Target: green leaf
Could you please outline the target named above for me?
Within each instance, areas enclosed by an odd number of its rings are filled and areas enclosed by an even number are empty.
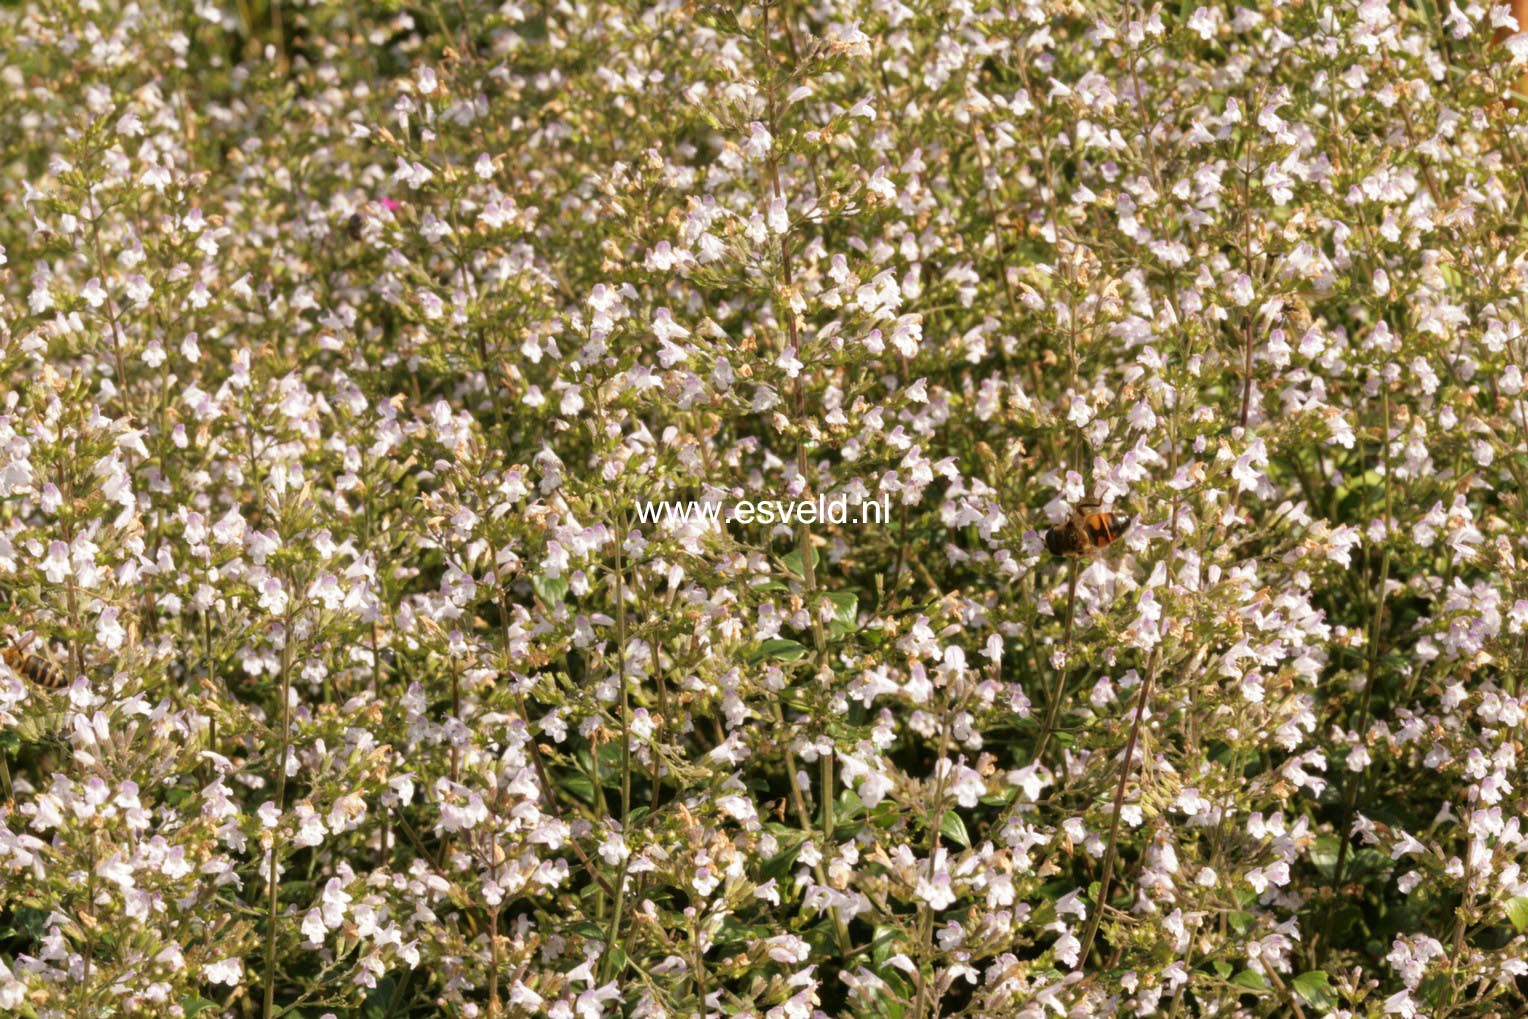
[[[1222,960],[1215,960],[1212,964],[1213,968],[1217,975],[1223,979],[1229,979],[1232,973],[1233,968],[1230,964]]]
[[[799,547],[781,557],[781,561],[786,570],[793,576],[799,579],[805,579],[802,558]],[[814,546],[812,552],[812,563],[814,571],[820,560],[820,555]]]
[[[946,838],[964,848],[970,849],[971,844],[970,839],[964,822],[958,813],[952,810],[947,810],[942,816],[939,827],[940,833]]]
[[[805,840],[799,831],[792,830],[793,834],[789,843],[785,844],[775,856],[764,862],[760,869],[760,878],[765,882],[772,878],[780,881],[787,874],[802,850]]]
[[[1352,497],[1366,498],[1368,494],[1383,485],[1383,478],[1378,470],[1370,470],[1357,477],[1351,477],[1337,488],[1336,498],[1339,505]]]
[[[186,1017],[193,1017],[207,1009],[218,1007],[215,1002],[196,996],[180,999],[180,1005]]]
[[[596,751],[599,756],[599,772],[602,786],[620,787],[621,779],[619,772],[623,758],[623,747],[618,743],[606,743],[600,745]]]
[[[1528,931],[1528,897],[1518,896],[1507,900],[1505,907],[1506,916],[1518,932]]]
[[[1253,914],[1241,911],[1232,911],[1227,916],[1228,922],[1233,931],[1239,936],[1244,936],[1250,929],[1254,921]]]
[[[386,1019],[389,1004],[394,994],[396,994],[398,981],[394,976],[388,975],[381,980],[366,994],[363,1004],[363,1011],[366,1019]]]
[[[778,638],[766,641],[756,650],[750,654],[748,659],[750,663],[755,663],[766,658],[771,658],[781,661],[791,662],[798,661],[806,655],[807,649],[797,641]]]
[[[607,965],[612,978],[620,976],[626,968],[629,958],[626,952],[618,945],[611,945],[608,949]]]
[[[1310,860],[1324,876],[1330,876],[1334,870],[1339,851],[1340,843],[1336,837],[1331,835],[1318,835],[1310,853]]]
[[[833,637],[840,637],[857,629],[858,621],[858,595],[848,592],[830,592],[826,596],[834,608],[834,617],[830,624],[830,631]]]
[[[1235,985],[1256,992],[1265,992],[1269,989],[1263,976],[1255,971],[1243,970],[1235,975],[1231,982]]]
[[[587,776],[580,774],[572,774],[560,778],[557,784],[572,793],[586,803],[593,805],[595,801],[595,792],[592,780]]]
[[[877,926],[871,944],[871,958],[874,965],[878,968],[885,964],[887,959],[893,954],[893,949],[899,947],[905,936],[899,928],[892,926]]]
[[[559,604],[564,600],[569,588],[568,580],[564,577],[552,578],[537,574],[532,579],[532,585],[535,592],[541,600],[549,606]]]
[[[1451,979],[1439,974],[1424,979],[1415,991],[1430,1008],[1437,1008],[1441,1003],[1445,993],[1449,991],[1451,986]]]
[[[864,804],[853,789],[844,789],[838,797],[835,812],[836,819],[841,822],[853,820],[865,812]]]
[[[1336,1000],[1326,972],[1320,969],[1303,973],[1293,979],[1291,985],[1295,993],[1309,1005],[1320,1010],[1329,1010],[1335,1006]]]
[[[733,915],[723,919],[713,936],[713,945],[718,946],[742,946],[749,942],[769,935],[774,932],[754,925],[741,922]]]
[[[572,932],[590,940],[601,941],[606,937],[606,933],[596,922],[585,920],[570,925],[567,929]]]

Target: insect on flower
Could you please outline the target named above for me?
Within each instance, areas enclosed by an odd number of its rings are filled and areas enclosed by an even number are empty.
[[[14,672],[38,686],[50,689],[61,689],[69,684],[66,671],[35,647],[37,640],[34,634],[28,633],[21,638],[7,642],[0,652],[0,657]]]
[[[1077,504],[1067,521],[1048,530],[1045,536],[1046,547],[1053,555],[1071,557],[1091,555],[1105,548],[1123,535],[1131,525],[1131,518],[1101,510],[1098,500],[1090,500]]]
[[[345,234],[353,240],[361,240],[368,217],[366,210],[374,204],[369,202],[352,212],[346,221]],[[402,204],[391,198],[382,198],[376,202],[374,206],[386,209],[389,213],[398,214],[402,208]]]

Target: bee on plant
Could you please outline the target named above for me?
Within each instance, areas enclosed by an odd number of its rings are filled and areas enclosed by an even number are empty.
[[[1132,523],[1132,518],[1103,510],[1098,500],[1092,499],[1078,504],[1065,522],[1048,529],[1045,535],[1045,547],[1054,555],[1062,557],[1081,557],[1095,555],[1126,534]]]

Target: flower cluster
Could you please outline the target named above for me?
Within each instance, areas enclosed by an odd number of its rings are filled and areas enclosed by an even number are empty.
[[[1271,0],[1263,5],[989,0],[918,9],[895,0],[324,5],[170,0],[70,5],[24,0],[4,7],[0,260],[0,1010],[24,1016],[904,1019],[1071,1016],[1508,1017],[1528,1001],[1528,801],[1521,759],[1528,714],[1528,335],[1528,117],[1512,94],[1528,52],[1508,3]],[[638,513],[638,506],[819,501],[891,507],[880,526]],[[1086,557],[1053,556],[1046,536],[1086,512],[1114,514],[1120,536]]]

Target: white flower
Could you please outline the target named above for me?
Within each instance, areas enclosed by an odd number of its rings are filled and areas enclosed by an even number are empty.
[[[1204,7],[1198,7],[1190,17],[1187,23],[1189,29],[1199,34],[1202,39],[1207,41],[1213,38],[1220,20],[1219,11]]]
[[[62,583],[65,577],[69,575],[72,571],[68,547],[61,541],[55,540],[49,543],[47,556],[41,565],[45,576],[49,583],[54,584]]]
[[[749,126],[749,137],[745,145],[745,151],[751,159],[762,160],[769,154],[773,141],[773,137],[762,122],[754,121]]]
[[[1509,396],[1515,396],[1522,392],[1524,387],[1523,377],[1520,367],[1516,364],[1509,364],[1503,372],[1498,384],[1502,393]]]
[[[230,957],[202,966],[202,977],[212,983],[219,983],[236,987],[243,977],[243,964],[241,959]]]
[[[328,928],[324,924],[321,911],[315,907],[305,913],[303,921],[300,927],[301,932],[310,943],[322,942],[328,932]]]
[[[625,859],[630,856],[630,850],[621,834],[611,834],[600,846],[598,851],[600,855],[608,865],[615,866]]]
[[[108,295],[102,286],[99,278],[92,277],[81,291],[81,297],[93,308],[99,308],[107,299]]]
[[[26,985],[16,979],[14,975],[4,962],[0,959],[0,1008],[9,1009],[19,1009],[26,997]]]
[[[120,610],[115,606],[108,606],[97,619],[96,632],[96,640],[107,648],[113,650],[121,647],[126,636],[126,631],[118,621]]]
[[[770,231],[776,235],[784,234],[789,227],[789,218],[785,200],[782,196],[776,196],[771,200],[767,216],[767,221]]]
[[[1266,446],[1262,438],[1257,438],[1235,462],[1231,471],[1232,477],[1237,481],[1239,491],[1254,491],[1262,481],[1264,476],[1261,468],[1266,467],[1268,460]]]

